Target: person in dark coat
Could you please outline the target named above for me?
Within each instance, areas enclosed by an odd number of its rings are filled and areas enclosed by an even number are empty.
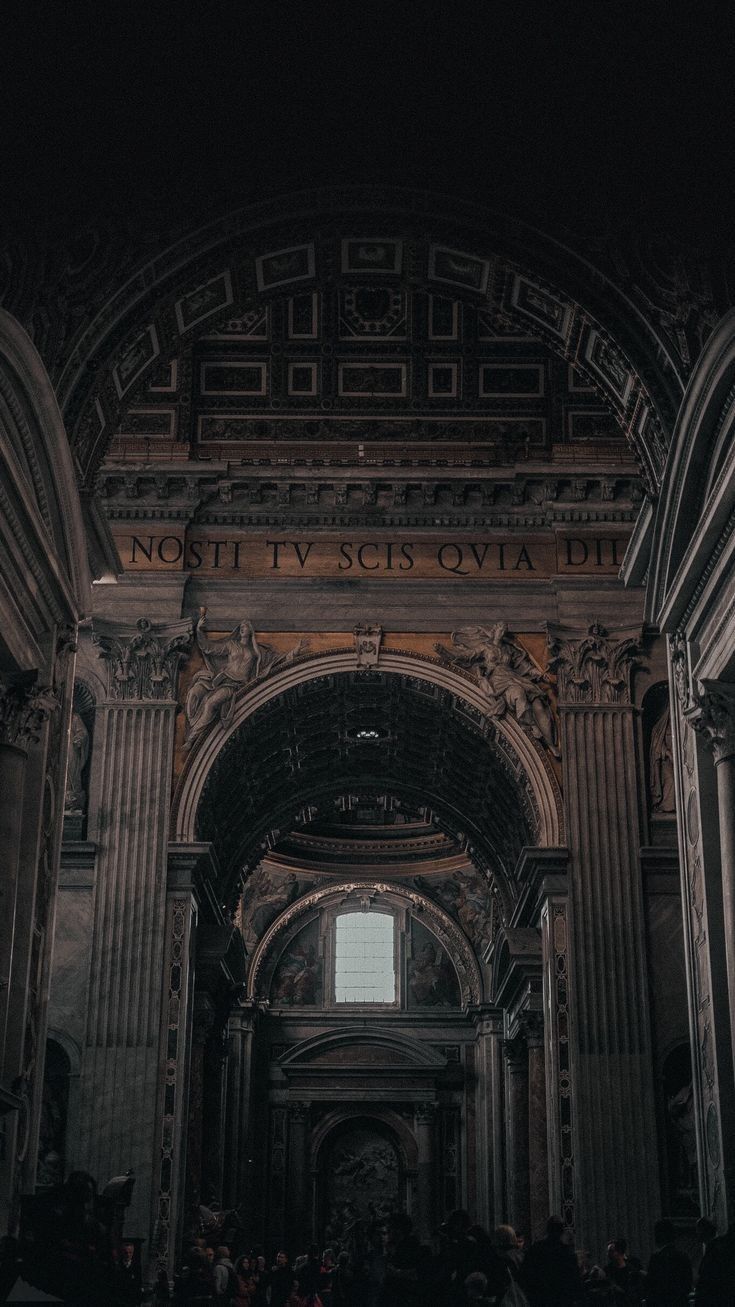
[[[292,1290],[294,1275],[288,1255],[284,1250],[280,1250],[277,1254],[275,1263],[271,1270],[270,1277],[270,1286],[271,1292],[270,1307],[284,1307]]]
[[[532,1307],[573,1307],[582,1297],[582,1283],[579,1269],[574,1251],[564,1240],[565,1227],[560,1217],[552,1215],[547,1223],[546,1237],[533,1243],[522,1264],[519,1279]]]
[[[688,1307],[688,1301],[693,1279],[691,1262],[687,1255],[676,1246],[676,1229],[670,1220],[660,1220],[654,1225],[654,1240],[656,1249],[649,1262],[646,1280],[646,1307]]]
[[[699,1270],[695,1298],[696,1307],[735,1307],[735,1225],[731,1225],[727,1233],[708,1242]]]
[[[404,1213],[395,1213],[389,1218],[388,1232],[387,1265],[379,1299],[380,1307],[410,1307],[414,1304],[424,1306],[422,1271],[426,1263],[426,1253],[413,1233],[413,1223],[411,1217]]]

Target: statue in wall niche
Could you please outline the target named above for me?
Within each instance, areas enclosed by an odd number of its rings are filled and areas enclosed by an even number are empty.
[[[437,643],[436,650],[449,662],[470,669],[488,699],[488,712],[493,716],[501,716],[508,710],[538,739],[543,741],[554,757],[560,757],[555,719],[548,702],[549,681],[547,677],[534,663],[522,647],[508,637],[506,622],[498,622],[488,627],[467,627],[451,633],[453,649]]]
[[[204,731],[217,719],[225,726],[232,719],[237,693],[264,674],[273,672],[288,664],[307,647],[307,642],[302,640],[286,654],[279,654],[269,645],[257,640],[251,623],[244,619],[228,636],[215,641],[206,639],[206,608],[201,608],[195,630],[196,640],[206,668],[194,676],[186,698],[185,710],[187,727],[184,748],[191,748]]]
[[[70,730],[70,744],[67,771],[64,810],[66,814],[82,814],[85,808],[86,796],[82,777],[89,755],[90,745],[89,732],[80,714],[75,711],[72,715]]]
[[[654,726],[651,734],[650,753],[650,773],[651,811],[655,813],[673,813],[675,808],[673,758],[670,708],[667,706]]]

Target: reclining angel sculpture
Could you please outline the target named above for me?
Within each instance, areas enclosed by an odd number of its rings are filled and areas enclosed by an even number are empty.
[[[467,627],[451,633],[453,649],[437,643],[436,650],[449,662],[470,669],[488,699],[488,713],[493,716],[502,716],[508,709],[537,739],[542,740],[554,757],[560,757],[555,720],[548,702],[548,679],[521,647],[508,637],[506,623],[498,622],[488,627]]]
[[[206,639],[206,609],[202,607],[195,629],[196,640],[206,667],[194,676],[186,697],[185,710],[187,726],[184,747],[189,749],[217,717],[224,726],[232,719],[237,695],[245,686],[264,674],[273,672],[287,665],[306,648],[308,642],[301,640],[291,651],[280,655],[268,644],[257,640],[251,623],[244,619],[228,636],[215,641]]]

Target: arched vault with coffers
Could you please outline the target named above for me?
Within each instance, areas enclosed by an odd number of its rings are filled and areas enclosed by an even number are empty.
[[[120,436],[141,435],[155,448],[163,440],[180,446],[192,440],[191,396],[183,394],[200,364],[191,355],[196,343],[243,341],[256,351],[268,338],[267,314],[292,312],[294,294],[328,294],[335,288],[346,288],[345,318],[325,328],[326,337],[370,350],[382,334],[390,352],[400,341],[408,359],[412,326],[401,321],[412,294],[450,297],[486,314],[489,332],[503,340],[537,338],[554,357],[578,371],[577,387],[596,395],[634,450],[645,483],[652,496],[660,485],[668,442],[695,344],[686,340],[696,299],[678,324],[669,308],[678,284],[657,268],[646,282],[649,294],[583,254],[525,224],[468,204],[421,192],[353,187],[299,193],[242,209],[186,235],[112,288],[67,346],[57,390],[83,485],[90,487],[104,458],[120,448]],[[295,324],[289,337],[311,348],[312,385],[303,375],[280,396],[271,377],[248,389],[250,407],[259,394],[261,431],[296,399],[320,425],[320,440],[346,413],[356,403],[322,388],[320,374],[329,362],[308,323]],[[457,394],[448,372],[436,389],[397,388],[392,401],[414,419],[432,407],[448,413]],[[378,275],[372,291],[388,289],[392,307],[353,303],[355,284]],[[232,383],[209,389],[203,373],[202,394],[245,394]],[[452,339],[453,327],[444,325],[433,334],[438,346]],[[209,456],[217,442],[216,422],[209,418]],[[468,344],[456,335],[459,355]],[[374,263],[379,245],[385,262]]]
[[[379,671],[356,671],[354,652],[346,651],[304,659],[257,684],[240,699],[227,726],[218,723],[190,756],[178,785],[172,816],[172,836],[178,844],[211,841],[221,865],[223,898],[236,894],[244,876],[310,804],[340,794],[378,786],[429,808],[498,886],[507,911],[516,897],[512,875],[524,846],[558,846],[563,843],[563,814],[558,780],[549,758],[509,715],[490,719],[481,689],[467,677],[430,660],[387,651],[381,655]]]

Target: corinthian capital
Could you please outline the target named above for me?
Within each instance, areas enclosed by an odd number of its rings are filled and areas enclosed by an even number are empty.
[[[188,620],[155,627],[147,618],[140,618],[135,625],[119,625],[95,620],[92,638],[107,669],[109,699],[117,701],[176,701],[178,665],[192,645],[192,623]]]
[[[684,714],[687,721],[705,738],[711,749],[716,764],[735,755],[735,684],[708,680],[698,681],[698,688],[691,694],[689,706]]]
[[[631,703],[631,672],[641,659],[642,652],[637,636],[622,632],[612,636],[601,623],[593,623],[584,634],[566,632],[560,627],[547,626],[550,654],[549,668],[557,674],[560,704],[581,704],[624,705]]]
[[[30,744],[38,741],[44,725],[52,711],[58,707],[58,699],[52,690],[36,683],[34,674],[0,681],[0,744],[25,748]]]

